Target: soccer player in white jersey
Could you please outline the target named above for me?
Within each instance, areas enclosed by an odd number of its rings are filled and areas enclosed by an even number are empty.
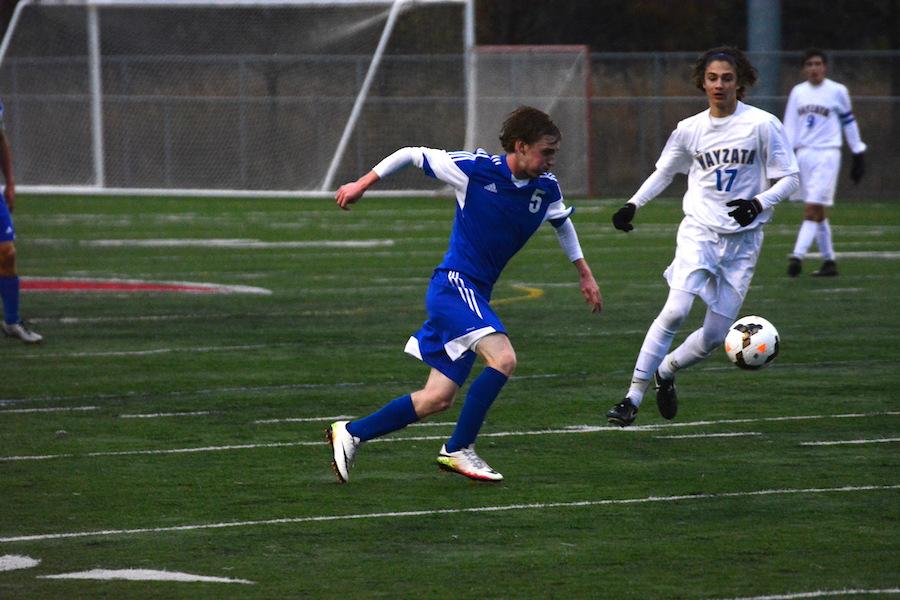
[[[42,336],[29,329],[19,316],[19,292],[20,284],[16,266],[15,232],[11,215],[15,206],[16,193],[11,151],[3,123],[3,107],[0,101],[0,166],[5,182],[4,192],[0,194],[0,297],[3,307],[3,321],[0,328],[5,336],[18,339],[26,343],[38,343],[42,341]]]
[[[574,209],[565,206],[556,178],[551,172],[560,146],[561,134],[548,115],[532,107],[520,107],[506,118],[499,137],[506,154],[492,155],[481,149],[471,154],[419,147],[402,148],[381,161],[366,175],[337,189],[336,202],[343,209],[349,209],[375,182],[411,164],[452,186],[457,204],[448,250],[433,274],[426,296],[427,321],[407,342],[405,350],[432,368],[423,388],[395,399],[377,411],[359,420],[334,422],[325,432],[332,447],[332,466],[340,482],[346,482],[360,443],[392,432],[450,407],[473,367],[477,354],[487,365],[471,384],[454,431],[437,456],[438,466],[476,480],[499,481],[503,477],[475,453],[474,444],[487,412],[516,367],[516,355],[501,321],[489,304],[492,289],[507,262],[519,251],[542,223],[549,222],[555,229],[563,250],[579,272],[581,293],[594,313],[602,309],[601,293],[583,255],[570,215]]]
[[[827,55],[819,49],[809,49],[804,53],[802,65],[807,81],[796,85],[789,95],[784,118],[785,130],[795,152],[800,169],[800,187],[790,199],[804,202],[804,216],[788,266],[788,276],[797,277],[802,269],[802,260],[815,240],[824,260],[820,269],[811,273],[816,276],[834,276],[838,274],[832,242],[832,236],[827,209],[833,205],[841,161],[842,137],[845,137],[853,157],[850,176],[854,184],[859,182],[864,174],[864,156],[867,146],[862,142],[858,126],[852,112],[850,96],[845,86],[827,78]]]
[[[774,205],[789,196],[799,184],[797,163],[778,118],[741,101],[747,88],[756,82],[756,71],[739,49],[719,46],[704,53],[693,66],[693,81],[706,95],[710,108],[678,123],[656,164],[656,170],[612,217],[615,228],[628,232],[634,228],[631,222],[637,210],[662,192],[678,172],[688,174],[688,186],[682,202],[685,215],[678,229],[675,257],[664,273],[670,288],[667,300],[645,336],[625,398],[606,413],[609,422],[625,427],[634,421],[651,377],[655,380],[659,413],[668,420],[677,414],[675,373],[704,359],[722,343],[746,296],[763,242],[763,225],[771,219]],[[702,326],[691,333],[682,344],[669,354],[674,336],[686,318],[697,295],[708,305]]]

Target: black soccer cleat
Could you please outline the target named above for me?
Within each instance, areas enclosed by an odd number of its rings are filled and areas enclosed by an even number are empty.
[[[678,406],[677,397],[677,393],[674,378],[670,379],[663,379],[657,370],[654,374],[654,379],[655,387],[657,392],[656,396],[658,409],[661,416],[668,420],[674,419],[677,413]]]
[[[608,422],[622,427],[626,427],[634,422],[638,409],[627,396],[623,401],[613,406],[606,414]]]
[[[797,277],[801,273],[802,267],[802,261],[798,258],[794,257],[790,257],[787,272],[788,277]]]
[[[835,260],[826,260],[820,268],[820,269],[812,273],[813,276],[837,276],[838,274]]]

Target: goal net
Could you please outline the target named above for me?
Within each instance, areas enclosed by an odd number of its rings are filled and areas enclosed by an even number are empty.
[[[494,132],[507,114],[520,105],[530,105],[547,112],[559,127],[562,134],[561,151],[554,171],[566,196],[579,196],[592,195],[590,142],[590,55],[588,46],[522,45],[518,46],[476,46],[473,61],[474,65],[475,109],[471,126],[474,130],[474,138],[479,144],[484,137],[496,141],[497,136]]]
[[[188,0],[21,0],[0,49],[0,96],[4,105],[6,130],[13,146],[18,187],[21,191],[270,195],[324,194],[368,171],[379,159],[404,145],[462,148],[466,131],[466,0],[224,0],[203,2]],[[417,173],[400,173],[381,186],[388,193],[416,190],[434,191],[442,187]]]

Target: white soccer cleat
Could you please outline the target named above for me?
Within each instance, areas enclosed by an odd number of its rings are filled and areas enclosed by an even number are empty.
[[[17,323],[13,324],[2,323],[2,330],[5,336],[19,339],[25,343],[34,344],[42,342],[43,338],[41,335],[31,330],[21,321]]]
[[[345,483],[349,481],[349,471],[352,467],[355,455],[361,443],[360,439],[353,436],[348,432],[346,426],[350,421],[338,421],[333,423],[326,431],[326,438],[329,442],[333,452],[332,467],[340,483]]]
[[[436,461],[442,469],[458,473],[475,480],[486,481],[501,481],[504,477],[477,455],[474,449],[474,444],[454,452],[447,452],[444,444]]]

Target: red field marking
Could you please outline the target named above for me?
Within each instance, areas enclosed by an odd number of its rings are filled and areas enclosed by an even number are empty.
[[[271,291],[257,287],[188,282],[158,282],[138,280],[112,279],[91,279],[24,277],[20,279],[20,290],[27,292],[50,293],[146,293],[151,292],[164,293],[219,294],[247,293],[254,294],[270,294]]]

